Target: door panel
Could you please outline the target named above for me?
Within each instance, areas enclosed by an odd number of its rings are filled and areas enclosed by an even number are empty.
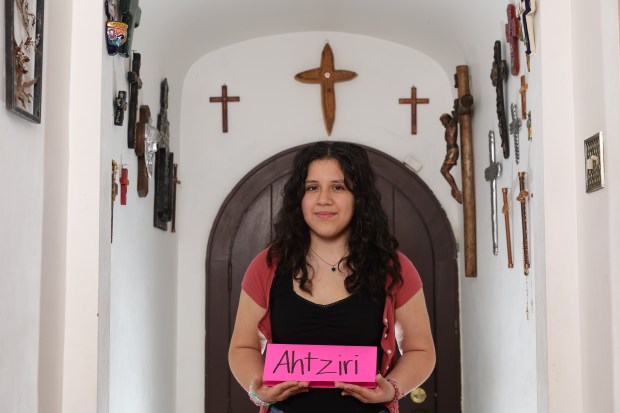
[[[428,398],[422,404],[414,404],[408,396],[400,401],[401,413],[460,413],[460,359],[458,333],[458,288],[455,243],[451,228],[443,210],[428,187],[414,174],[397,161],[368,147],[369,156],[377,177],[377,185],[392,230],[400,245],[400,249],[413,261],[421,275],[438,356],[437,369],[423,386]],[[212,230],[207,255],[207,324],[205,408],[207,412],[255,413],[256,409],[229,371],[227,364],[227,348],[235,317],[243,274],[251,259],[266,246],[271,236],[272,222],[281,204],[281,192],[289,173],[292,159],[298,148],[293,148],[261,164],[240,182],[224,203]],[[223,387],[221,377],[228,377]]]

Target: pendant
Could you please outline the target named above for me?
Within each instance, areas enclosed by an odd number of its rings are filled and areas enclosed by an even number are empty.
[[[332,272],[336,272],[336,267],[334,266],[332,266],[331,270]]]

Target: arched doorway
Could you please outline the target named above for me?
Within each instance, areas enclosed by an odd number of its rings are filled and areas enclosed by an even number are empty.
[[[408,397],[401,400],[400,406],[403,413],[457,413],[461,411],[461,396],[457,254],[454,236],[445,212],[426,184],[414,173],[397,160],[368,146],[367,151],[377,177],[377,184],[382,196],[382,204],[388,215],[392,230],[400,244],[400,248],[415,264],[422,278],[437,352],[437,365],[435,371],[422,387],[427,395],[422,403],[415,403]],[[266,246],[271,236],[272,220],[280,206],[280,193],[289,174],[293,158],[301,146],[285,151],[258,165],[239,182],[224,202],[214,223],[209,239],[206,262],[206,303],[205,412],[255,413],[256,409],[230,373],[227,361],[227,350],[236,314],[241,283],[246,267],[254,256]]]

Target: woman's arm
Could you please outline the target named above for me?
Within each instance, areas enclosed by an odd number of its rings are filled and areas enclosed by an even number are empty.
[[[240,298],[233,332],[230,343],[228,356],[230,368],[236,379],[247,392],[252,384],[253,390],[260,400],[267,402],[281,401],[301,391],[307,391],[308,382],[291,381],[282,383],[272,387],[263,386],[262,379],[264,364],[257,327],[259,321],[265,313],[266,309],[259,306],[245,291],[241,290]]]

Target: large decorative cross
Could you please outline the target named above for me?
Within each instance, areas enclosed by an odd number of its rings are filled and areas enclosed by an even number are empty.
[[[223,133],[228,133],[228,102],[240,102],[240,96],[228,96],[227,91],[227,85],[223,84],[221,90],[222,88],[222,96],[218,97],[210,97],[210,103],[222,103],[222,127]]]
[[[501,164],[496,162],[495,143],[495,135],[493,131],[489,131],[488,138],[489,136],[489,153],[490,165],[484,170],[486,181],[490,182],[491,194],[492,231],[493,251],[494,255],[498,255],[498,231],[497,196],[497,180],[501,175],[502,171]]]
[[[520,150],[519,135],[521,128],[522,124],[521,120],[517,114],[517,107],[515,103],[511,103],[511,116],[512,120],[510,124],[510,134],[513,135],[514,141],[515,156],[515,160],[516,164],[519,164],[520,158]]]
[[[411,104],[411,134],[417,134],[417,104],[427,104],[431,101],[427,98],[423,98],[417,99],[417,90],[415,86],[412,86],[411,91],[411,98],[399,98],[399,104]]]
[[[526,81],[525,75],[521,75],[521,86],[519,90],[519,92],[521,96],[521,118],[525,120],[526,118],[527,120],[527,103],[526,94],[529,86],[527,82]]]
[[[493,85],[496,89],[496,111],[498,119],[498,126],[504,158],[507,159],[510,155],[508,133],[506,122],[506,115],[504,103],[504,99],[503,84],[508,75],[506,61],[501,59],[501,43],[499,40],[494,43],[494,59],[490,76]]]
[[[358,76],[355,72],[344,70],[335,70],[333,52],[328,42],[323,48],[320,67],[301,72],[295,75],[295,79],[303,83],[314,84],[320,84],[321,88],[321,97],[324,122],[328,135],[331,135],[332,130],[335,119],[336,102],[335,97],[334,84],[338,82],[342,82],[350,80]]]
[[[536,0],[521,0],[520,2],[519,13],[521,18],[523,37],[525,46],[526,60],[528,72],[530,71],[530,55],[536,51],[534,28],[534,15],[536,11]]]
[[[129,84],[129,100],[130,98],[128,117],[128,148],[134,148],[135,142],[136,118],[138,107],[138,95],[139,91],[142,87],[142,81],[140,77],[141,59],[140,53],[134,52],[132,59],[132,70],[128,72],[127,77]]]

